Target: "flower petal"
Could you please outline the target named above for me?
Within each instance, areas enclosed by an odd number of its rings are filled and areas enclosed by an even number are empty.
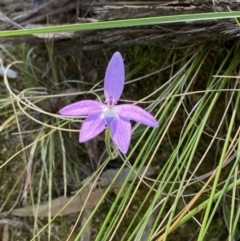
[[[84,142],[89,140],[93,138],[99,134],[104,130],[106,123],[105,124],[105,119],[106,118],[102,117],[102,113],[97,113],[88,116],[83,123],[80,131],[79,142]]]
[[[119,118],[115,118],[111,123],[110,127],[111,133],[112,138],[114,143],[121,152],[125,154],[128,150],[130,144],[131,136],[131,125],[130,121]]]
[[[88,115],[97,111],[101,111],[105,105],[104,104],[97,101],[89,100],[84,100],[66,106],[59,111],[60,114],[63,115],[75,116]]]
[[[115,106],[116,112],[117,110],[117,115],[121,117],[129,120],[133,120],[142,124],[153,127],[158,127],[158,123],[154,117],[149,113],[140,107],[135,105],[125,104],[121,104],[123,105],[119,105]]]
[[[122,93],[124,85],[125,74],[124,70],[124,66],[123,59],[120,53],[119,52],[115,52],[111,59],[109,63],[105,74],[104,85],[104,91],[105,97],[107,100],[109,96],[112,96],[115,102],[116,103],[119,99]]]

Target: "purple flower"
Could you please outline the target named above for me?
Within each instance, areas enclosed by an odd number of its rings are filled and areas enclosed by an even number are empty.
[[[121,152],[125,154],[128,150],[131,138],[131,125],[130,120],[133,120],[142,124],[153,127],[158,127],[158,123],[154,117],[142,108],[132,104],[126,104],[116,105],[122,93],[124,86],[124,81],[125,77],[123,60],[120,52],[115,52],[108,65],[105,76],[104,85],[105,102],[103,103],[92,100],[84,100],[68,105],[60,110],[60,115],[73,116],[88,116],[83,123],[80,131],[79,142],[84,142],[93,138],[99,134],[105,129],[106,125],[110,128],[111,136],[114,143]]]

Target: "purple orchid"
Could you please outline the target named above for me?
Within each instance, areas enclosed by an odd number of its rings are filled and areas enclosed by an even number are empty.
[[[105,102],[103,103],[92,100],[84,100],[68,105],[60,110],[60,115],[71,116],[88,116],[83,123],[80,131],[79,142],[84,142],[93,138],[99,134],[105,129],[106,125],[110,128],[111,138],[118,149],[125,154],[129,148],[131,137],[131,125],[130,120],[133,120],[142,124],[153,127],[158,127],[158,124],[155,118],[145,110],[133,104],[126,104],[116,105],[122,93],[124,86],[124,81],[125,77],[123,60],[121,55],[119,52],[115,52],[110,61],[107,68],[104,81],[104,88]]]

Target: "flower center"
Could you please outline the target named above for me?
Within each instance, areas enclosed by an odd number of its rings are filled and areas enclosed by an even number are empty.
[[[114,106],[114,100],[112,96],[110,96],[107,98],[107,102],[106,100],[108,108],[113,108]]]
[[[103,109],[103,113],[105,117],[116,117],[117,114],[115,109],[114,106],[114,100],[112,96],[109,96],[107,99],[106,104],[107,104],[105,108]]]
[[[105,117],[116,117],[117,114],[115,108],[110,108],[107,106],[103,109],[103,113]]]

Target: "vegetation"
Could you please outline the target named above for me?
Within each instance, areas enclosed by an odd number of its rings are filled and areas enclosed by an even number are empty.
[[[46,38],[46,46],[41,46],[23,43],[10,50],[1,45],[4,65],[18,73],[18,78],[12,79],[5,73],[1,82],[0,95],[1,118],[0,181],[1,194],[0,201],[0,238],[7,240],[5,234],[13,240],[86,240],[89,235],[91,240],[145,240],[238,240],[240,235],[239,226],[239,194],[240,122],[239,44],[235,42],[216,42],[184,47],[174,46],[168,49],[157,46],[138,46],[82,51],[76,45],[76,52],[67,54],[55,51],[54,46],[58,43]],[[128,153],[124,155],[116,151],[113,160],[107,154],[103,134],[92,140],[83,144],[78,143],[79,128],[84,118],[65,118],[57,112],[64,106],[75,101],[85,99],[102,99],[102,86],[105,69],[114,51],[120,51],[125,60],[126,82],[121,102],[136,103],[155,116],[160,126],[153,129],[134,122],[132,140]],[[114,168],[118,170],[108,185],[95,185],[104,171]],[[122,175],[126,167],[131,167],[123,181],[117,182],[118,177]],[[148,171],[144,172],[143,167],[153,168],[154,174],[149,177]],[[195,20],[205,19],[203,14],[197,16]],[[65,30],[72,30],[72,25],[64,26]],[[16,33],[8,31],[9,36]]]

